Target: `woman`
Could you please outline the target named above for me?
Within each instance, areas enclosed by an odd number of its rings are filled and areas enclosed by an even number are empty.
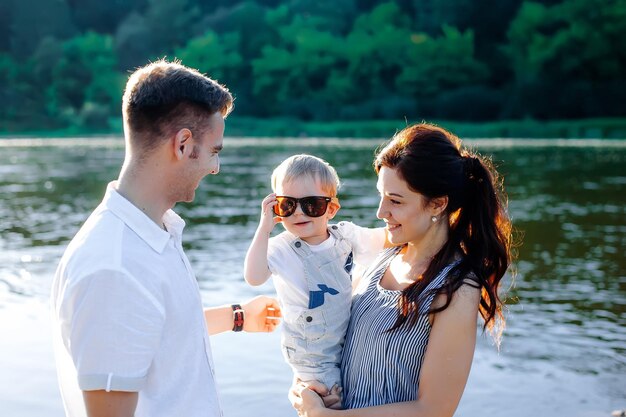
[[[402,129],[378,154],[374,163],[381,198],[377,214],[387,225],[389,239],[396,246],[383,252],[365,274],[353,298],[351,318],[345,342],[342,364],[343,392],[343,410],[324,408],[338,398],[329,394],[322,400],[315,391],[325,394],[327,390],[321,386],[296,386],[289,395],[300,416],[312,417],[339,416],[452,416],[460,400],[470,371],[475,345],[478,312],[498,343],[503,326],[502,303],[498,295],[498,286],[511,261],[511,225],[506,210],[506,201],[495,172],[487,161],[461,148],[460,140],[445,130],[429,124],[419,124]]]

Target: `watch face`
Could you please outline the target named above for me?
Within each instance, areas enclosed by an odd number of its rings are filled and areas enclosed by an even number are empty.
[[[244,321],[244,311],[240,305],[238,304],[234,304],[232,305],[233,313],[233,331],[237,332],[242,330],[243,329]]]

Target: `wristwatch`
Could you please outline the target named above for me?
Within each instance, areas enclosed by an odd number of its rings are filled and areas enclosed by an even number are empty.
[[[245,311],[242,308],[240,304],[234,304],[230,307],[232,307],[233,313],[233,327],[232,331],[237,332],[239,332],[243,330],[245,314],[244,315]]]

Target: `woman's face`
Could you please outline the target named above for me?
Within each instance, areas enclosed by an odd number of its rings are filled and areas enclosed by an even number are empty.
[[[396,169],[383,166],[379,172],[377,186],[380,196],[380,201],[376,216],[385,221],[389,239],[392,244],[420,243],[433,223],[431,219],[435,210],[430,208],[425,197],[421,194],[411,190],[406,182],[398,173]]]

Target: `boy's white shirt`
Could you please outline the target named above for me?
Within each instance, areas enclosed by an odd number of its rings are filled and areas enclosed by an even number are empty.
[[[268,266],[270,270],[281,306],[284,321],[294,322],[301,313],[308,308],[309,300],[309,293],[304,271],[304,266],[300,258],[290,246],[290,243],[295,236],[286,231],[269,239],[268,250]],[[352,274],[353,280],[360,276],[369,265],[383,249],[386,236],[384,228],[367,228],[361,227],[351,222],[343,221],[337,224],[342,235],[352,246],[355,265]],[[330,234],[328,239],[317,245],[308,245],[312,252],[320,252],[333,246],[336,238]]]

